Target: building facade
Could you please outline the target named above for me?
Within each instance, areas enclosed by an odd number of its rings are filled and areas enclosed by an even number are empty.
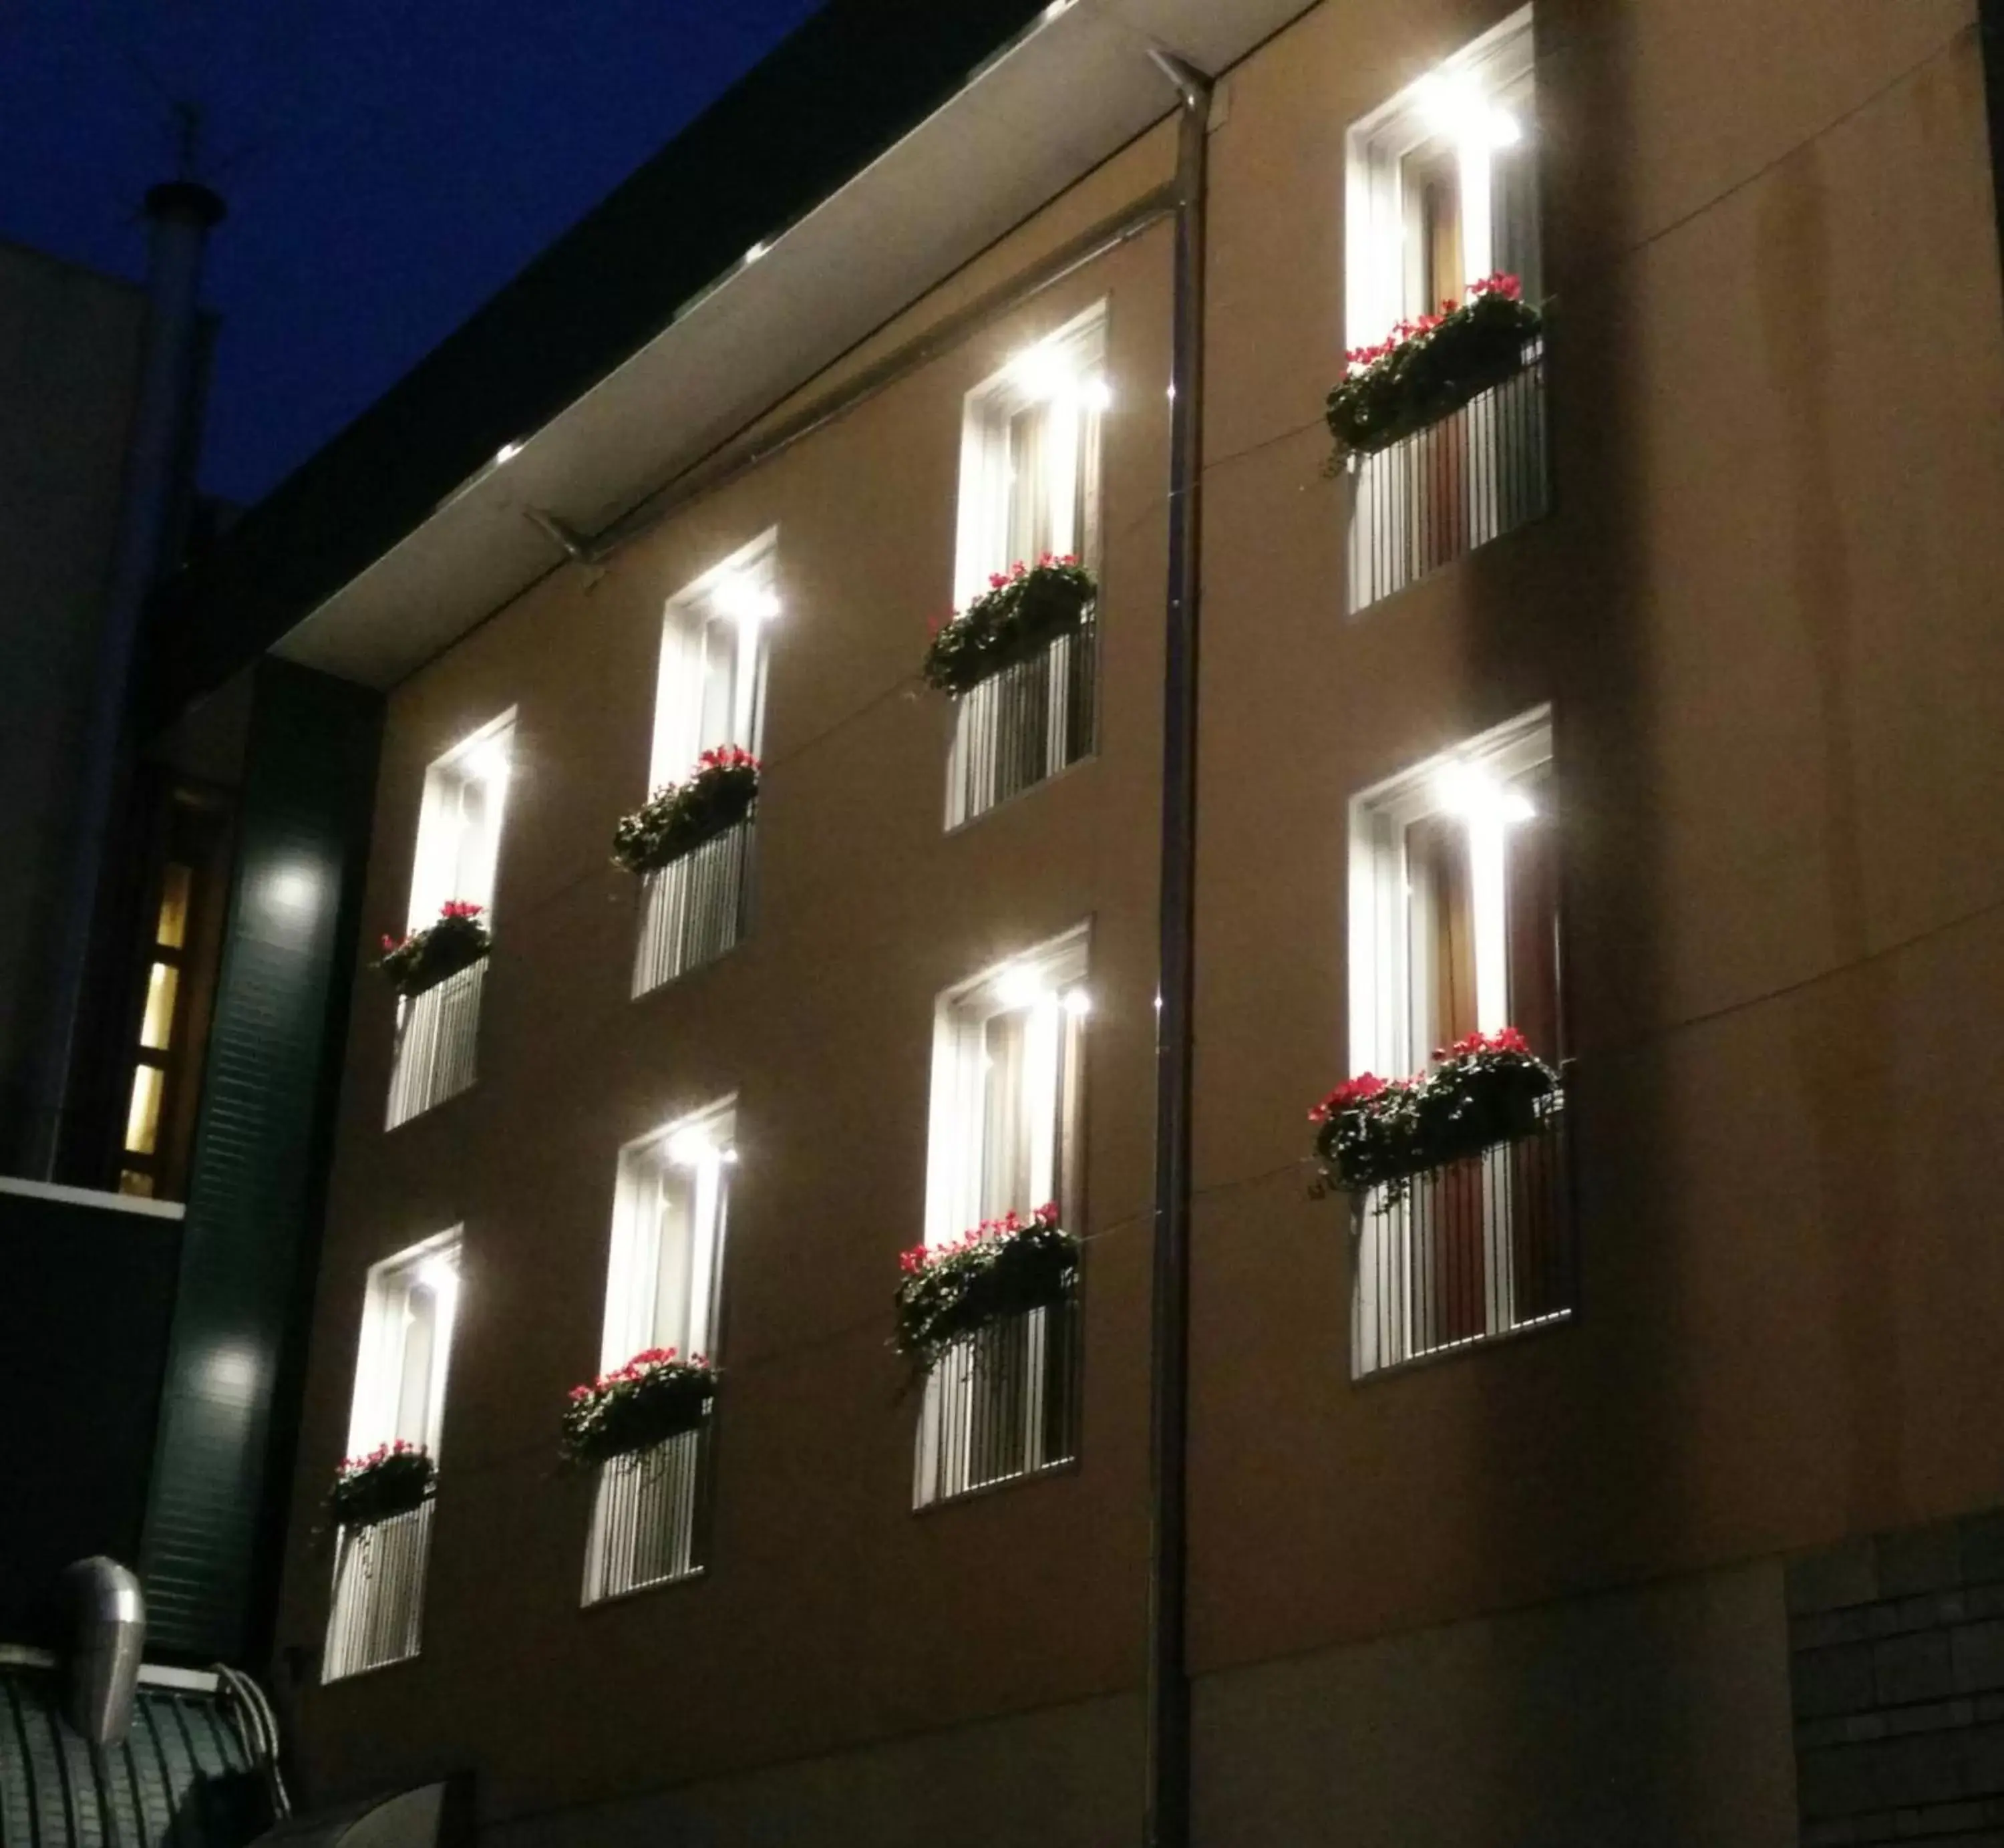
[[[854,161],[603,373],[552,396],[447,499],[402,524],[372,513],[355,557],[272,624],[274,653],[385,696],[365,867],[331,955],[348,1009],[273,1667],[303,1787],[319,1802],[471,1772],[482,1837],[501,1843],[1139,1840],[1147,1778],[1158,1050],[1173,608],[1198,614],[1186,1607],[1192,1839],[1204,1843],[1992,1841],[2004,1830],[1996,1650],[1997,1192],[2000,640],[1993,616],[2004,343],[1981,30],[1973,0],[1827,13],[1806,2],[1075,3],[983,23],[999,51],[867,163]],[[1350,1074],[1398,1075],[1510,1027],[1561,1079],[1518,1134],[1354,1198],[1315,1187],[1308,1108]],[[1044,1205],[1082,1247],[1075,1271],[913,1371],[890,1347],[901,1254]],[[1396,324],[1512,293],[1536,307],[1496,365],[1330,461],[1330,389]],[[1079,559],[1095,589],[1034,647],[950,695],[923,682],[931,625],[1045,556]],[[667,1348],[716,1363],[699,1411],[639,1450],[560,1468],[569,1389]],[[615,823],[714,752],[756,756],[757,801],[637,874],[608,861]],[[336,1464],[397,1442],[423,1448],[436,1481],[397,1512],[328,1515]],[[368,966],[451,904],[477,906],[492,942],[394,988]],[[1154,47],[1208,75],[1200,138],[1186,135]],[[568,247],[515,306],[559,345]],[[1200,468],[1173,503],[1178,412],[1200,419]],[[1201,309],[1202,370],[1177,371],[1176,326]],[[1197,517],[1199,577],[1178,581],[1177,512]]]

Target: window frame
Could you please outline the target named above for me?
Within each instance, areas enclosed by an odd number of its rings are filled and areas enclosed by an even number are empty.
[[[1073,554],[1096,570],[1102,545],[1103,418],[1112,399],[1105,377],[1109,338],[1109,302],[1103,297],[1018,353],[966,393],[963,405],[955,575],[955,606],[963,610],[988,588],[990,574],[1008,572],[1018,561],[1033,565],[1041,551]],[[1073,485],[1072,533],[1053,532],[1051,543],[1018,550],[1010,435],[1015,418],[1041,402],[1053,415],[1075,416],[1077,427],[1066,468]],[[1039,387],[1032,375],[1054,372],[1076,381],[1076,394]]]
[[[419,1439],[436,1464],[439,1459],[452,1354],[463,1296],[464,1228],[461,1225],[435,1235],[372,1264],[366,1275],[349,1422],[347,1455],[360,1456],[401,1436],[402,1382],[408,1365],[408,1313],[411,1295],[423,1285],[419,1274],[440,1257],[446,1260],[454,1276],[450,1303],[435,1324],[422,1432]]]
[[[731,744],[757,756],[762,750],[772,626],[783,612],[778,581],[779,528],[769,528],[669,598],[663,607],[650,745],[648,793],[687,778],[710,744]],[[737,631],[731,722],[723,738],[705,739],[705,679],[701,644],[708,627],[717,622],[735,622]],[[763,600],[766,607],[755,614],[750,606],[735,612],[717,606],[733,594]]]
[[[1418,1070],[1432,1049],[1415,1026],[1420,1006],[1410,947],[1414,927],[1407,906],[1413,898],[1405,858],[1405,833],[1416,822],[1449,812],[1438,789],[1438,779],[1451,765],[1462,764],[1506,781],[1554,762],[1550,706],[1545,703],[1463,741],[1353,796],[1348,805],[1349,875],[1348,943],[1350,1070],[1392,1077]],[[1484,1031],[1508,1023],[1484,1008],[1479,994],[1477,1005]],[[1554,994],[1554,1017],[1563,1029],[1562,993]],[[1557,825],[1556,812],[1541,818],[1547,826]]]
[[[421,794],[418,830],[412,856],[407,927],[413,934],[438,922],[442,903],[455,899],[480,905],[492,929],[509,792],[515,773],[514,743],[519,708],[512,705],[428,764]],[[479,854],[478,876],[470,882],[464,880],[466,829],[463,806],[452,813],[455,801],[462,805],[467,790],[476,783],[489,787],[492,809],[480,825],[486,838]]]
[[[732,1169],[737,1166],[735,1094],[687,1113],[621,1147],[618,1159],[600,1348],[600,1372],[615,1370],[646,1349],[672,1345],[685,1357],[700,1352],[715,1362],[720,1347],[723,1267],[729,1233]],[[678,1139],[702,1137],[716,1152],[715,1162],[694,1167],[696,1208],[691,1213],[689,1283],[684,1290],[684,1331],[664,1334],[660,1323],[661,1243],[660,1191],[668,1169],[685,1165],[670,1152]]]
[[[934,1246],[951,1242],[1003,1207],[983,1208],[988,1158],[987,1093],[983,1075],[987,1025],[1005,1014],[1025,1009],[1005,1000],[1000,989],[1017,973],[1040,980],[1050,996],[1056,1036],[1046,1085],[1051,1090],[1050,1146],[1039,1162],[1036,1116],[1025,1113],[1032,1193],[1039,1192],[1035,1172],[1041,1167],[1051,1183],[1042,1198],[1010,1203],[1024,1215],[1053,1198],[1059,1203],[1067,1226],[1076,1232],[1083,1196],[1088,1035],[1067,998],[1083,993],[1090,1008],[1091,928],[1084,923],[1018,955],[1004,959],[943,993],[936,1001],[928,1148],[926,1243]],[[1070,1088],[1065,1089],[1067,1064],[1072,1068]]]
[[[1537,135],[1534,6],[1527,4],[1463,47],[1350,127],[1345,148],[1345,345],[1365,347],[1382,340],[1398,321],[1439,308],[1416,287],[1403,170],[1407,158],[1430,143],[1449,139],[1438,124],[1427,121],[1424,88],[1431,79],[1467,82],[1480,87],[1489,100],[1518,115],[1534,149]],[[1477,280],[1495,270],[1493,163],[1466,142],[1459,147],[1457,198],[1464,282]],[[1526,247],[1538,258],[1543,212],[1534,183]],[[1480,226],[1480,242],[1471,246],[1470,227]],[[1524,279],[1534,290],[1536,275]]]

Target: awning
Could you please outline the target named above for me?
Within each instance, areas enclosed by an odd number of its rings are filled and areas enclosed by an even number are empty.
[[[450,1825],[457,1818],[449,1785],[436,1782],[310,1815],[291,1817],[257,1838],[256,1848],[283,1843],[285,1848],[331,1848],[338,1843],[344,1848],[432,1848],[460,1839],[461,1832]]]

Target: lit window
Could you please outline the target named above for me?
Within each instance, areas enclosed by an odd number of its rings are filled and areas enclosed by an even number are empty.
[[[498,857],[512,762],[516,714],[512,708],[435,761],[426,770],[412,878],[408,928],[413,934],[437,924],[443,905],[455,901],[478,906],[487,928],[492,929]],[[455,970],[415,995],[401,995],[386,1126],[392,1129],[465,1090],[475,1082],[480,1003],[486,966],[484,958]]]
[[[664,614],[651,764],[650,792],[688,779],[704,752],[731,745],[755,756],[760,749],[769,636],[782,610],[777,589],[776,532],[769,531],[669,601]],[[644,875],[632,992],[636,998],[727,952],[744,931],[754,822],[748,817],[715,833],[672,861]]]
[[[1071,1231],[1082,1199],[1078,1166],[1085,1030],[1090,1011],[1087,935],[1082,929],[993,970],[941,999],[936,1018],[927,1233],[928,1243],[948,1243],[982,1222],[1013,1212],[1024,1217],[1053,1202]],[[916,1499],[920,1505],[1067,1461],[1076,1449],[1076,1303],[1069,1303],[1018,1315],[959,1342],[929,1371],[918,1438]]]
[[[477,904],[492,916],[499,848],[512,762],[515,714],[512,709],[433,763],[426,771],[410,892],[408,928],[415,932],[436,922],[443,904],[454,899]]]
[[[451,1338],[458,1296],[460,1238],[456,1230],[374,1265],[369,1274],[349,1438],[349,1455],[362,1455],[380,1444],[400,1440],[426,1448],[437,1460]]]
[[[1105,312],[1102,303],[1021,352],[967,397],[964,416],[955,580],[955,606],[964,610],[990,588],[991,577],[1046,556],[1074,556],[1095,570],[1099,560],[1100,426],[1112,397],[1105,373]],[[954,826],[1082,758],[1093,746],[1095,630],[1090,613],[1077,632],[1059,636],[1032,658],[1003,668],[955,700],[955,735],[949,774],[948,824]]]
[[[1467,301],[1470,286],[1498,273],[1516,276],[1526,302],[1543,295],[1537,186],[1537,135],[1531,9],[1524,8],[1352,128],[1348,139],[1347,346],[1368,349],[1386,339],[1396,324]],[[1547,500],[1541,346],[1533,346],[1521,370],[1451,414],[1358,461],[1351,528],[1351,608],[1362,608],[1452,558],[1543,514]]]
[[[701,1355],[715,1365],[716,1314],[731,1170],[735,1162],[734,1110],[727,1103],[683,1119],[622,1150],[619,1161],[600,1368],[610,1372],[646,1351],[672,1349],[683,1360]],[[699,1423],[599,1464],[585,1569],[583,1600],[587,1604],[693,1575],[703,1566],[711,1425],[706,1416]]]
[[[1558,837],[1554,808],[1549,716],[1542,710],[1424,764],[1356,798],[1351,805],[1351,1069],[1396,1078],[1422,1069],[1435,1052],[1472,1034],[1515,1027],[1538,1056],[1556,1066],[1561,1056],[1558,965]],[[1355,1369],[1359,1374],[1561,1315],[1571,1308],[1571,1257],[1557,1134],[1497,1148],[1417,1180],[1402,1203],[1372,1198],[1359,1208]]]
[[[769,531],[672,598],[664,612],[651,767],[653,788],[687,777],[702,751],[730,744],[757,754],[762,728],[768,635],[782,612],[776,587],[776,533]]]
[[[436,1464],[460,1282],[460,1236],[454,1230],[373,1266],[367,1278],[347,1452],[358,1458],[397,1441],[422,1447]],[[369,1522],[342,1525],[338,1532],[321,1678],[330,1681],[419,1653],[433,1504],[429,1495],[415,1506]]]
[[[685,1119],[621,1152],[601,1362],[603,1370],[617,1368],[643,1349],[673,1348],[684,1354],[714,1354],[714,1318],[730,1170],[734,1162],[734,1113],[727,1104]]]

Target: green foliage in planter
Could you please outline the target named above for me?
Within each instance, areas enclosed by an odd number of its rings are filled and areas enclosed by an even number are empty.
[[[679,1359],[674,1348],[645,1350],[622,1367],[572,1390],[563,1416],[560,1449],[566,1461],[579,1465],[595,1464],[650,1446],[696,1427],[707,1417],[717,1388],[719,1373],[702,1355]]]
[[[615,862],[636,875],[661,869],[752,815],[759,792],[760,766],[755,757],[734,745],[704,751],[694,772],[684,782],[659,789],[640,809],[620,819],[615,828],[613,854]]]
[[[1411,1176],[1540,1131],[1551,1120],[1561,1095],[1558,1074],[1533,1054],[1517,1029],[1507,1027],[1494,1034],[1475,1033],[1438,1054],[1431,1070],[1410,1078],[1386,1081],[1368,1073],[1345,1082],[1309,1112],[1316,1127],[1316,1154],[1325,1183],[1351,1193],[1384,1188],[1379,1211],[1389,1212],[1403,1199]]]
[[[1095,577],[1075,557],[1046,555],[1033,568],[1018,562],[1011,573],[991,575],[990,589],[959,614],[936,629],[923,664],[923,675],[930,686],[958,696],[1002,669],[1029,658],[1053,640],[1081,626],[1098,593]]]
[[[329,1498],[331,1513],[338,1524],[352,1527],[371,1525],[416,1509],[432,1494],[436,1479],[436,1466],[425,1449],[401,1439],[380,1446],[363,1457],[345,1459],[339,1466]]]
[[[1348,375],[1329,393],[1325,416],[1337,445],[1337,458],[1377,451],[1452,413],[1523,368],[1526,344],[1543,331],[1543,317],[1536,308],[1522,301],[1517,278],[1499,275],[1470,285],[1468,300],[1458,306],[1444,304],[1444,313],[1400,322],[1383,343],[1347,352]]]
[[[1039,1208],[1027,1222],[1013,1212],[984,1223],[951,1245],[913,1247],[901,1255],[904,1280],[897,1290],[893,1348],[922,1371],[929,1369],[953,1342],[1007,1317],[1063,1302],[1075,1288],[1081,1254],[1078,1238],[1060,1226],[1056,1205]]]
[[[443,906],[438,922],[400,941],[385,935],[377,966],[399,994],[412,998],[486,956],[492,947],[491,933],[482,919],[482,906],[466,901],[449,900]]]

